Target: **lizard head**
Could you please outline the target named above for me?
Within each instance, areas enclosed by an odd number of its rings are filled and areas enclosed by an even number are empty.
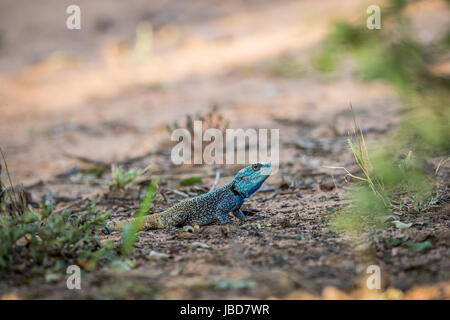
[[[250,197],[253,193],[257,191],[263,183],[269,176],[271,172],[271,164],[256,163],[252,165],[247,167],[246,167],[239,171],[235,177],[232,182],[233,190],[238,193],[245,198]]]

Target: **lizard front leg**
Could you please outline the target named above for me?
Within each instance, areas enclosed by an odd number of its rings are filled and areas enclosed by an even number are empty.
[[[240,196],[236,195],[231,192],[230,192],[220,199],[216,208],[215,213],[216,216],[219,221],[223,224],[231,224],[231,223],[235,224],[235,222],[233,222],[229,219],[228,214],[230,212],[234,212],[234,210],[239,210],[244,201],[244,198]]]
[[[235,201],[222,201],[218,206],[216,210],[216,216],[219,221],[223,224],[230,224],[232,223],[228,216],[228,214],[236,205],[237,204],[233,203]]]
[[[240,208],[233,210],[232,213],[235,217],[242,221],[245,221],[249,219],[250,218],[246,216],[240,209]]]
[[[242,221],[246,221],[257,220],[258,218],[254,216],[249,216],[244,214],[240,209],[235,209],[237,210],[233,210],[232,213],[235,217]]]

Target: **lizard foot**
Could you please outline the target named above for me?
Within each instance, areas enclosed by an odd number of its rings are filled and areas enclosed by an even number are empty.
[[[260,220],[261,218],[262,217],[252,216],[246,216],[245,221],[251,221]]]
[[[105,226],[105,227],[101,229],[101,232],[106,235],[108,235],[112,233],[112,230],[107,226]]]
[[[101,230],[103,234],[107,235],[111,234],[114,231],[115,223],[116,222],[110,221],[108,222],[107,222],[106,226],[103,228]]]

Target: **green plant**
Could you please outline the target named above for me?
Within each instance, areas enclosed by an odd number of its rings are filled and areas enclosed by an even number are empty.
[[[312,64],[318,71],[326,73],[336,70],[337,66],[337,60],[335,55],[334,55],[332,50],[324,49],[323,49],[312,59]]]
[[[50,202],[42,203],[38,210],[26,205],[22,190],[10,184],[9,188],[4,188],[4,183],[0,183],[2,187],[2,195],[0,203],[0,270],[26,273],[31,272],[40,274],[53,270],[60,270],[66,265],[76,263],[88,270],[94,269],[98,262],[113,254],[113,246],[111,242],[102,244],[99,232],[106,224],[106,220],[111,212],[100,212],[94,203],[86,210],[79,214],[73,214],[69,210],[55,211],[54,204]],[[9,174],[5,160],[4,162],[8,178]]]
[[[116,190],[120,190],[124,189],[127,185],[134,181],[139,175],[138,171],[134,169],[125,170],[121,165],[117,166],[113,164],[111,167],[112,181],[111,179],[110,185],[111,189]]]
[[[354,121],[354,136],[348,142],[361,174],[353,174],[343,167],[348,176],[356,180],[347,196],[351,201],[350,205],[335,214],[329,223],[334,230],[342,232],[358,232],[386,226],[384,222],[393,214],[401,213],[402,209],[413,210],[421,212],[436,203],[440,193],[436,188],[434,182],[434,175],[427,170],[427,162],[421,156],[438,155],[447,155],[450,150],[450,131],[447,126],[450,121],[448,80],[432,73],[429,67],[448,42],[448,36],[442,39],[442,43],[435,46],[424,46],[415,40],[407,19],[403,12],[409,1],[391,0],[384,16],[384,26],[382,30],[368,30],[364,25],[339,22],[335,24],[333,30],[315,59],[319,62],[316,66],[320,71],[332,71],[341,57],[346,56],[353,58],[356,62],[360,77],[365,80],[381,79],[395,87],[404,105],[404,112],[398,126],[386,141],[368,147],[360,130]]]
[[[370,231],[374,229],[378,229],[384,227],[389,213],[386,207],[380,199],[365,185],[357,185],[347,195],[347,196],[351,203],[343,209],[335,213],[330,220],[329,226],[331,230],[339,233],[350,234],[357,234]]]
[[[342,21],[336,22],[330,35],[326,39],[324,44],[313,59],[313,64],[320,72],[329,72],[335,69],[340,58],[346,56],[353,58],[357,63],[359,73],[363,80],[381,79],[393,85],[398,89],[407,94],[413,89],[420,85],[421,81],[429,78],[426,67],[432,54],[417,42],[410,33],[410,26],[401,14],[401,10],[390,10],[385,20],[392,20],[392,26],[387,27],[388,31],[376,31],[370,30],[361,25],[355,25]]]
[[[385,144],[369,150],[367,146],[361,129],[357,124],[353,113],[354,127],[354,140],[349,138],[348,143],[362,175],[351,174],[345,167],[328,167],[330,168],[346,170],[346,176],[358,181],[348,195],[352,203],[336,214],[331,223],[333,229],[340,232],[358,232],[367,231],[373,228],[379,228],[384,226],[387,219],[393,212],[397,213],[404,206],[410,206],[417,211],[421,211],[429,207],[435,197],[435,190],[432,179],[428,176],[426,171],[415,158],[411,150],[403,160],[390,150],[391,146]]]
[[[450,31],[447,31],[447,32],[443,39],[443,44],[444,48],[449,49],[450,47]]]
[[[203,182],[202,178],[194,176],[195,177],[191,177],[180,180],[180,186],[189,186],[195,184],[202,184]]]
[[[417,153],[424,154],[444,155],[450,153],[450,132],[449,128],[450,118],[450,110],[448,107],[448,101],[450,101],[450,92],[440,89],[435,88],[419,92],[412,93],[405,102],[407,107],[404,117],[399,124],[398,129],[395,134],[395,139],[415,150]]]
[[[135,215],[135,219],[133,223],[124,227],[122,233],[122,252],[125,256],[129,256],[133,252],[133,247],[137,239],[138,232],[140,231],[144,222],[144,218],[148,213],[153,204],[156,195],[158,190],[158,182],[154,179],[149,186],[146,193],[144,198],[138,210]]]

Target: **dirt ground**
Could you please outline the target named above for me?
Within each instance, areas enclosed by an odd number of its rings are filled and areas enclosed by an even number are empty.
[[[245,212],[257,218],[254,222],[239,226],[203,226],[191,233],[171,229],[141,232],[134,255],[135,267],[121,272],[106,268],[83,275],[82,290],[67,290],[63,280],[16,285],[13,279],[0,282],[0,297],[35,298],[146,298],[173,299],[284,298],[296,299],[315,298],[450,298],[450,244],[448,192],[449,164],[440,170],[438,181],[444,191],[442,201],[425,213],[406,212],[402,218],[413,223],[408,233],[413,241],[433,240],[433,247],[425,252],[413,252],[402,246],[392,247],[382,242],[370,244],[331,232],[327,224],[329,217],[346,202],[344,196],[347,186],[342,173],[325,166],[343,166],[351,170],[357,169],[345,139],[352,127],[351,104],[368,140],[383,140],[399,119],[401,104],[394,91],[383,83],[359,81],[352,62],[346,62],[342,73],[323,76],[311,68],[310,57],[328,32],[330,23],[337,18],[356,20],[364,16],[368,1],[359,0],[341,1],[212,1],[78,1],[82,11],[82,30],[72,31],[65,29],[65,9],[71,1],[49,0],[0,2],[0,28],[3,40],[0,46],[0,140],[14,181],[24,184],[33,200],[40,201],[50,194],[58,206],[80,211],[94,201],[102,208],[112,210],[114,220],[132,216],[138,207],[143,186],[134,185],[121,192],[110,192],[107,186],[110,174],[97,177],[80,173],[95,161],[109,164],[120,160],[131,168],[144,168],[152,164],[152,175],[160,177],[167,198],[156,201],[154,211],[158,212],[185,198],[206,192],[214,182],[215,172],[211,166],[174,166],[170,160],[170,137],[165,125],[197,113],[206,114],[215,104],[232,128],[274,128],[280,130],[280,171],[266,181],[262,190],[246,201]],[[419,10],[414,20],[426,39],[449,27],[449,12],[441,1],[432,0]],[[382,291],[365,291],[366,267],[372,264],[380,265],[382,274]],[[136,28],[150,24],[152,29],[151,53],[141,52],[135,48]],[[227,183],[240,167],[228,165],[222,168],[220,185]],[[180,178],[203,176],[203,185],[179,187]],[[384,238],[398,236],[401,231],[393,227],[383,231]],[[284,62],[292,69],[294,58],[296,74],[284,73]],[[120,244],[120,234],[112,234],[104,238]],[[435,165],[439,159],[428,159]]]

